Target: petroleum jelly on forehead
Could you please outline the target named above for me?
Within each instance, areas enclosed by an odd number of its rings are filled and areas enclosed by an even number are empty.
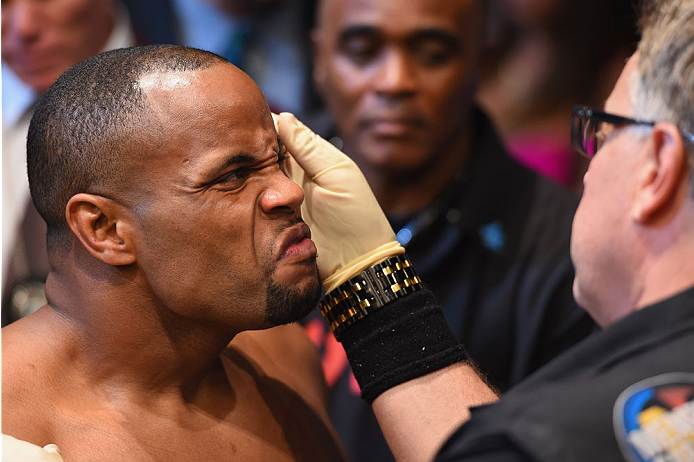
[[[141,77],[138,82],[139,87],[143,90],[149,90],[156,89],[165,91],[169,91],[188,86],[192,84],[192,80],[190,74],[187,72],[168,72],[164,73],[158,72],[153,72],[155,73],[146,74]]]

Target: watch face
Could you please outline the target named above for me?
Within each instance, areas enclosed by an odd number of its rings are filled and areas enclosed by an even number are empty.
[[[623,455],[628,462],[679,462],[694,461],[694,373],[671,373],[652,377],[632,385],[621,393],[614,406],[613,421],[615,435]]]

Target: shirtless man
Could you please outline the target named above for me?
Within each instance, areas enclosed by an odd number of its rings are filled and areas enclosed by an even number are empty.
[[[48,228],[48,251],[52,268],[46,287],[48,305],[2,330],[2,433],[41,446],[56,443],[66,461],[163,461],[238,460],[342,460],[344,454],[327,419],[318,355],[299,327],[289,325],[265,331],[241,333],[293,322],[315,306],[320,294],[315,245],[297,212],[305,195],[283,172],[283,151],[264,97],[249,77],[216,55],[183,47],[155,46],[117,50],[99,55],[70,69],[50,88],[36,109],[28,136],[28,165],[32,197]]]

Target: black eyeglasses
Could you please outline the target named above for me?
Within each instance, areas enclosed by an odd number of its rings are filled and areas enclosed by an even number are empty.
[[[654,126],[657,122],[639,120],[615,115],[599,111],[586,106],[574,106],[572,113],[571,140],[573,149],[585,157],[592,158],[602,146],[608,131],[603,130],[603,124],[607,123],[614,126],[614,128],[618,128],[628,125],[639,125]],[[694,146],[694,135],[690,133],[680,129],[680,132],[685,140],[692,146]]]
[[[573,149],[585,157],[592,158],[601,147],[605,139],[607,132],[602,128],[605,123],[612,125],[617,128],[627,125],[641,125],[654,126],[656,122],[643,121],[611,114],[599,111],[586,106],[574,106],[572,113],[571,140]]]

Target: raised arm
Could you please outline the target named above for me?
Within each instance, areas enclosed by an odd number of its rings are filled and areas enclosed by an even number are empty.
[[[282,113],[275,119],[279,135],[291,156],[287,169],[291,178],[302,186],[306,196],[301,215],[312,229],[312,237],[319,251],[318,264],[327,292],[320,308],[344,348],[362,391],[362,397],[371,404],[385,437],[396,459],[402,462],[430,460],[450,433],[469,418],[469,406],[495,401],[496,396],[483,382],[468,361],[464,350],[453,336],[433,295],[425,288],[410,265],[389,224],[361,172],[351,159],[303,125],[292,114]]]

